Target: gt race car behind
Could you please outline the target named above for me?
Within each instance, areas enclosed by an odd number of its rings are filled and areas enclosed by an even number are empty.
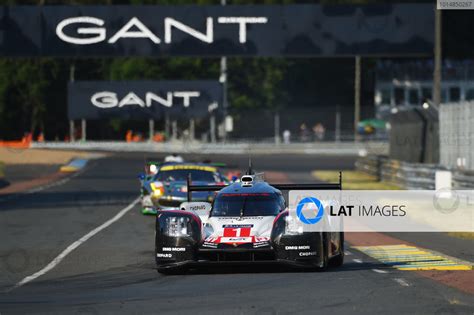
[[[179,209],[180,204],[187,200],[187,188],[186,183],[188,175],[191,175],[197,184],[202,185],[224,185],[229,182],[219,171],[216,167],[200,163],[176,163],[172,162],[163,164],[149,163],[150,171],[153,167],[153,174],[140,176],[141,188],[141,202],[143,214],[156,214],[158,210],[174,210]],[[210,191],[194,192],[192,197],[199,201],[212,201],[215,193]]]
[[[257,263],[277,263],[300,267],[307,267],[325,270],[329,265],[338,266],[342,265],[344,257],[344,234],[340,232],[292,232],[287,227],[291,219],[281,190],[341,189],[341,181],[337,184],[279,184],[271,185],[254,175],[244,175],[241,180],[225,187],[194,185],[189,179],[187,189],[189,193],[188,200],[191,200],[191,191],[218,191],[212,204],[205,202],[186,202],[181,205],[181,210],[167,211],[160,211],[156,219],[155,255],[158,271],[162,273],[177,273],[198,265]]]

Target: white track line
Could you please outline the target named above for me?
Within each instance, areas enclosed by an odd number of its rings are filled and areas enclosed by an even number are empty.
[[[373,272],[384,274],[388,273],[388,271],[384,270],[376,269],[372,269],[372,271],[375,271]]]
[[[122,217],[128,212],[139,202],[139,197],[126,207],[121,210],[113,217],[98,227],[94,229],[70,245],[62,252],[47,265],[42,269],[35,273],[31,275],[26,277],[15,285],[12,289],[20,287],[27,283],[32,281],[37,278],[45,274],[57,266],[66,256],[72,252],[82,244],[118,220]]]
[[[395,281],[402,286],[407,287],[411,286],[410,285],[405,279],[401,278],[394,278],[393,280]]]
[[[57,181],[55,181],[51,183],[36,187],[26,191],[25,194],[31,194],[39,192],[49,188],[55,187],[63,185],[84,172],[85,168],[83,168],[68,176],[66,177]]]
[[[362,260],[358,259],[353,259],[354,262],[358,263],[362,263]]]
[[[345,253],[345,255],[352,255],[352,253],[346,250]]]

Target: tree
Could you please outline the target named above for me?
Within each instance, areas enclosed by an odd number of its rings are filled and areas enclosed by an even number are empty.
[[[273,110],[277,110],[285,106],[288,100],[288,95],[282,84],[290,62],[283,59],[259,58],[258,59],[232,58],[229,64],[229,87],[230,103],[233,108],[237,110],[239,109],[260,108]]]

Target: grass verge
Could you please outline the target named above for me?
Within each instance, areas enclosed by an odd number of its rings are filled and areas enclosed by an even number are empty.
[[[398,186],[390,183],[377,181],[375,177],[366,173],[358,171],[343,171],[343,188],[353,190],[398,190],[402,189]],[[320,180],[327,182],[338,182],[339,178],[339,171],[331,171],[313,171],[312,176]]]
[[[450,236],[465,239],[474,240],[474,233],[472,232],[451,232],[447,234]]]

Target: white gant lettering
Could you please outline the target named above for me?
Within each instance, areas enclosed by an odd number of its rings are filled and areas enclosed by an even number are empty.
[[[125,38],[130,39],[143,39],[148,40],[155,44],[162,44],[161,39],[152,31],[156,29],[164,29],[164,44],[173,44],[173,33],[178,31],[186,34],[202,42],[210,44],[214,43],[214,32],[216,25],[231,24],[238,24],[238,35],[239,43],[243,44],[247,43],[248,24],[265,24],[269,21],[267,17],[218,17],[216,24],[214,17],[205,17],[205,30],[201,31],[171,17],[165,17],[163,21],[163,27],[156,25],[146,26],[138,17],[133,17],[107,40],[107,29],[105,21],[95,17],[83,16],[67,18],[58,23],[56,29],[56,35],[63,41],[71,44],[80,45],[89,45],[104,42],[111,44],[115,44],[120,40]],[[73,35],[72,26],[76,26],[75,31],[76,35],[90,35],[87,37]]]
[[[183,91],[167,92],[165,97],[153,92],[146,92],[144,98],[140,97],[137,93],[131,92],[127,93],[123,98],[119,98],[115,92],[107,91],[102,91],[93,94],[90,99],[91,102],[94,106],[105,109],[117,107],[131,106],[150,107],[155,103],[161,104],[166,107],[172,107],[174,104],[174,99],[178,98],[182,98],[182,102],[176,101],[181,104],[185,107],[190,107],[192,99],[200,97],[201,93],[198,91]]]

